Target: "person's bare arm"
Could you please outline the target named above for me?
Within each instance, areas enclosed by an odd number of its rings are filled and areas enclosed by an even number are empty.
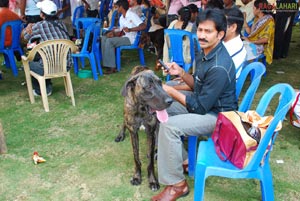
[[[164,83],[163,88],[168,94],[169,95],[174,99],[183,105],[186,106],[186,96],[171,86],[165,85]]]
[[[145,29],[146,29],[146,24],[145,23],[141,23],[139,26],[131,28],[125,27],[122,29],[126,32],[134,32],[141,31]]]
[[[26,20],[25,15],[26,1],[27,0],[20,0],[19,6],[20,8],[20,17],[24,22]]]

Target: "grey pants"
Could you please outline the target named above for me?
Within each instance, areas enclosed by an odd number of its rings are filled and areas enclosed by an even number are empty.
[[[102,36],[101,40],[101,44],[103,64],[104,67],[108,67],[115,68],[116,66],[115,48],[120,46],[127,45],[131,45],[129,38],[125,37],[115,37],[109,38],[105,36]]]
[[[158,178],[160,183],[166,185],[173,185],[182,181],[185,180],[182,167],[183,161],[187,159],[187,155],[186,151],[183,147],[181,136],[197,136],[211,134],[215,127],[217,116],[215,113],[208,113],[204,115],[189,113],[184,106],[177,102],[173,102],[171,106],[168,109],[169,118],[168,122],[164,123],[160,123],[158,138],[158,159],[157,163],[158,167]],[[192,92],[184,92],[185,95]]]

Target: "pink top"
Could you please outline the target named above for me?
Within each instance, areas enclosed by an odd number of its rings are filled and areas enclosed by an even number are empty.
[[[178,10],[181,8],[190,4],[195,4],[199,9],[201,6],[201,1],[197,1],[193,2],[189,0],[171,0],[170,3],[169,12],[168,10],[168,15],[178,15]]]

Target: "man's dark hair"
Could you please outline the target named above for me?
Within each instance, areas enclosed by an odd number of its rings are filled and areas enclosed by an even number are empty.
[[[58,19],[57,15],[49,15],[41,11],[45,16],[45,20],[50,21],[57,20]]]
[[[127,11],[129,8],[129,4],[127,0],[118,0],[116,3],[116,5],[123,8]]]
[[[9,7],[9,0],[0,0],[0,7]]]
[[[191,13],[198,13],[199,12],[199,8],[194,4],[189,4],[187,7],[190,9]]]
[[[240,9],[239,9],[235,7],[234,8],[226,9],[224,9],[224,12],[227,19],[227,25],[237,24],[236,34],[240,34],[243,26],[244,20],[244,16]]]
[[[199,13],[199,16],[197,20],[197,26],[201,23],[208,20],[213,21],[215,25],[215,27],[218,32],[223,31],[226,33],[227,27],[227,23],[226,18],[223,11],[219,9],[215,8],[213,9],[206,9],[202,12]]]
[[[215,8],[224,9],[224,7],[223,0],[209,0],[206,6],[206,9],[210,8],[211,9]]]

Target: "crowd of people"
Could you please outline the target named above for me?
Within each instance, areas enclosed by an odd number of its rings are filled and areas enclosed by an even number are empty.
[[[200,136],[212,133],[216,123],[218,112],[237,110],[237,101],[235,96],[236,80],[239,76],[243,65],[247,58],[248,51],[245,47],[245,43],[252,43],[257,53],[264,55],[268,64],[272,63],[273,59],[285,58],[288,54],[288,46],[291,35],[290,24],[281,21],[283,13],[274,14],[267,9],[268,0],[242,0],[242,6],[237,6],[234,0],[204,0],[192,2],[185,0],[169,0],[165,2],[158,0],[145,1],[137,0],[118,0],[113,4],[119,15],[119,28],[106,32],[101,38],[102,64],[106,74],[111,74],[116,72],[115,48],[124,45],[132,45],[138,32],[146,30],[148,21],[151,23],[148,32],[149,37],[156,50],[157,59],[163,59],[169,68],[165,73],[175,76],[182,81],[180,87],[172,84],[164,84],[162,88],[175,100],[168,109],[169,118],[168,122],[160,124],[158,138],[158,157],[157,162],[159,183],[166,185],[163,191],[152,197],[153,201],[166,200],[175,200],[189,193],[189,188],[184,174],[187,164],[187,154],[182,143],[182,136],[196,135]],[[27,25],[21,36],[28,42],[37,37],[42,41],[57,39],[69,39],[73,34],[71,19],[75,3],[71,0],[45,0],[41,1],[31,0],[19,0],[19,10],[14,7],[9,10],[9,0],[0,0],[0,26],[6,21],[20,19],[24,21]],[[165,28],[172,29],[185,30],[196,34],[202,50],[196,54],[195,68],[191,74],[170,60],[168,49],[168,39],[163,36]],[[86,10],[87,17],[98,17],[99,0],[81,0]],[[30,64],[31,70],[43,75],[43,64],[40,59]],[[144,8],[151,8],[151,21],[147,19],[142,10]],[[36,95],[40,95],[39,84],[33,79],[34,90]],[[46,83],[48,95],[52,93],[52,82],[48,79]],[[5,45],[9,45],[11,41],[9,30],[7,30]],[[283,47],[280,42],[283,37],[287,39]],[[72,65],[72,61],[69,57],[68,70]],[[155,70],[159,69],[160,64],[156,63]],[[187,50],[185,59],[189,59]]]

